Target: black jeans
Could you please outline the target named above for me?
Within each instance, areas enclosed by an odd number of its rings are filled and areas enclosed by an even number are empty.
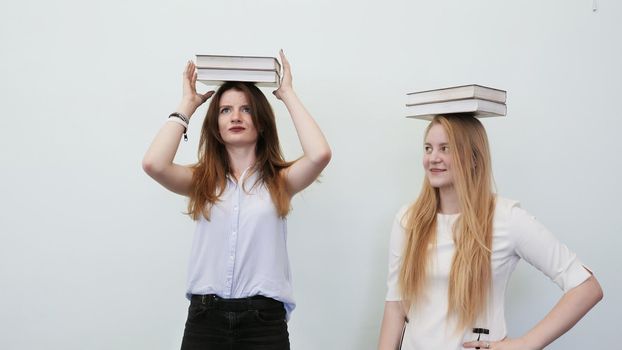
[[[290,350],[285,308],[282,303],[273,299],[260,296],[238,299],[224,299],[214,295],[193,295],[190,303],[181,349],[186,350]]]

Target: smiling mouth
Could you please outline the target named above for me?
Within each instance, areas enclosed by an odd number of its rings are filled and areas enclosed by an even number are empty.
[[[445,169],[430,169],[430,172],[437,173],[445,172],[447,170]]]

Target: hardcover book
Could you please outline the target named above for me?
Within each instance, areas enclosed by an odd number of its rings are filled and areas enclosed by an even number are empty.
[[[201,68],[237,69],[264,70],[270,70],[280,72],[281,68],[280,64],[276,58],[272,57],[250,56],[236,56],[214,55],[196,55],[196,67]]]
[[[407,107],[408,118],[431,120],[435,115],[462,113],[470,114],[476,117],[483,117],[504,116],[507,112],[506,104],[479,99],[463,99],[461,100],[457,100],[424,104],[412,105]]]
[[[272,86],[277,87],[280,83],[280,76],[277,71],[263,70],[235,69],[221,69],[201,68],[197,68],[197,80],[208,85],[213,85],[220,84],[223,82],[230,81],[253,82],[261,86]]]
[[[478,99],[501,103],[505,103],[507,95],[506,91],[474,84],[467,85],[417,92],[408,93],[406,105],[409,106],[446,101],[468,99]]]

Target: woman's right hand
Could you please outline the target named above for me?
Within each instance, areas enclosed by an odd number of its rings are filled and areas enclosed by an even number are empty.
[[[485,349],[496,350],[536,350],[541,349],[528,345],[524,339],[520,338],[512,339],[506,337],[500,341],[494,341],[490,342],[486,341],[472,341],[463,343],[463,347],[467,349],[473,348],[487,350]]]
[[[180,107],[184,111],[178,111],[186,115],[189,118],[199,106],[206,102],[214,93],[214,91],[209,91],[204,94],[197,93],[196,88],[197,73],[195,64],[189,60],[183,73],[182,82],[183,89],[182,100]]]

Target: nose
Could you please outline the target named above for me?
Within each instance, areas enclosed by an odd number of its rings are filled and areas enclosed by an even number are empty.
[[[442,161],[437,151],[433,151],[430,155],[429,159],[431,163],[440,163]]]
[[[231,122],[233,123],[237,123],[241,122],[241,114],[239,110],[234,110],[231,114]]]

